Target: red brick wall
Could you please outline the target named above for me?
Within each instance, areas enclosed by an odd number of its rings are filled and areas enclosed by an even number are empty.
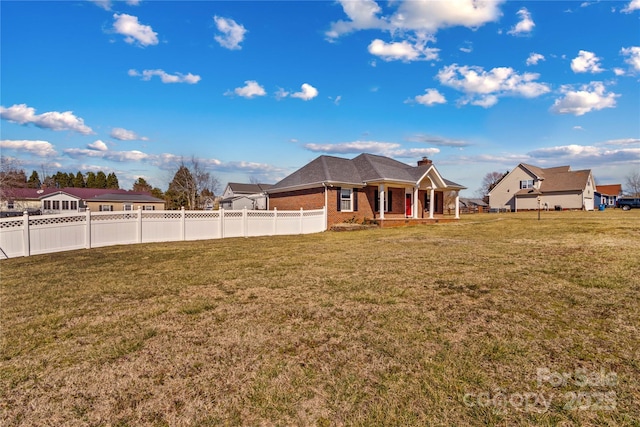
[[[337,207],[337,187],[327,187],[327,205],[328,225],[349,221],[363,222],[364,220],[379,219],[379,212],[372,212],[375,205],[375,194],[377,187],[372,186],[358,189],[356,193],[358,199],[358,210],[351,212],[338,212]],[[302,208],[306,210],[321,209],[325,202],[324,186],[318,188],[271,194],[269,196],[269,209],[288,210],[298,210]],[[405,218],[405,188],[388,188],[392,193],[392,205],[390,211],[385,213],[385,218]],[[425,191],[419,191],[417,205],[419,218],[428,217],[428,212],[424,212],[424,197]],[[443,198],[441,193],[437,198],[439,203],[435,208],[435,213],[442,213],[442,206]]]
[[[302,208],[306,210],[322,209],[325,201],[324,187],[302,190],[281,193],[269,194],[269,209],[272,210],[275,208],[279,210],[298,210]]]

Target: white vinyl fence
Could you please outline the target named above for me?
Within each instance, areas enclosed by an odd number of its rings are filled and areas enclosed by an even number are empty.
[[[145,211],[87,212],[66,214],[29,216],[26,212],[22,217],[0,219],[0,259],[104,246],[153,242],[215,239],[231,237],[241,237],[304,234],[326,231],[326,209],[290,211],[227,210],[209,211],[183,211]]]

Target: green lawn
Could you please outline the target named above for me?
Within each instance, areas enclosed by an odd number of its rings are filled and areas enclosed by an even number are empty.
[[[469,215],[452,224],[305,235],[120,246],[12,259],[1,261],[0,318],[2,333],[0,360],[0,425],[252,425],[350,426],[501,425],[640,425],[640,210],[598,212],[543,212],[539,222],[535,213]]]

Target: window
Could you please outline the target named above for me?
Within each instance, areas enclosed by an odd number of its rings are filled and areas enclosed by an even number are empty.
[[[131,211],[133,210],[133,206],[134,205],[130,204],[125,203],[123,206],[123,210],[126,211]]]
[[[342,188],[340,191],[340,210],[343,211],[351,211],[352,209],[352,189],[348,188]]]
[[[533,185],[534,181],[532,180],[521,180],[520,183],[520,189],[528,189],[533,188]]]
[[[151,205],[145,205],[143,208],[143,210],[155,210],[155,206]]]
[[[56,200],[53,200],[52,203],[52,209],[55,210],[60,210],[60,201]]]
[[[14,202],[13,200],[9,200],[7,203],[7,209],[14,209]]]
[[[79,209],[78,208],[78,202],[76,201],[70,201],[70,209],[75,210]]]
[[[62,209],[65,210],[69,210],[69,202],[68,200],[64,200],[63,202],[62,200]]]
[[[46,200],[44,202],[43,201],[44,209],[49,210],[51,209],[51,202],[50,200]]]
[[[112,206],[110,205],[100,205],[100,211],[110,211],[112,210]]]

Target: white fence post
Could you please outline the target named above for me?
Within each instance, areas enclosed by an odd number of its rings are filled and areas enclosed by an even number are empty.
[[[137,218],[137,243],[142,243],[142,207],[140,206],[138,207]]]
[[[326,231],[328,228],[328,213],[326,203],[323,207],[324,227],[324,230],[322,231]]]
[[[220,238],[224,238],[224,208],[220,207],[219,210],[220,219],[219,226],[219,232]]]
[[[180,230],[180,240],[185,240],[185,209],[183,205],[181,208],[181,215],[180,219],[181,223]]]
[[[24,256],[30,256],[30,239],[29,220],[29,216],[28,211],[24,211],[23,214],[23,246]]]
[[[277,235],[277,221],[278,215],[277,208],[274,208],[273,211],[274,212],[273,217],[273,235]]]
[[[86,208],[85,213],[86,217],[85,226],[86,224],[85,233],[85,246],[86,250],[91,248],[91,213],[89,208]]]
[[[242,221],[243,235],[244,237],[248,237],[248,219],[247,208],[246,205],[243,209],[242,214]]]
[[[300,230],[300,234],[303,234],[303,230],[304,212],[302,206],[300,209],[300,224],[299,222]]]

